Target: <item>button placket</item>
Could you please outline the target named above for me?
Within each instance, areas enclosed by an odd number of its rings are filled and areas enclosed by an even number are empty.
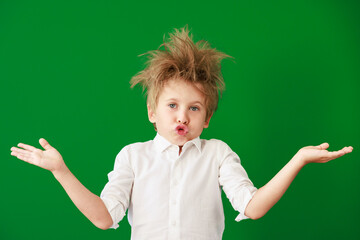
[[[169,226],[171,239],[179,239],[180,234],[179,229],[179,207],[177,203],[177,201],[179,190],[179,183],[180,185],[179,178],[179,158],[181,158],[177,155],[174,159],[171,170],[170,188],[169,205]]]

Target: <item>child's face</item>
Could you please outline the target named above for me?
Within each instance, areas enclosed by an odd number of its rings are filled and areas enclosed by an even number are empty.
[[[198,137],[202,133],[203,129],[208,127],[211,116],[205,120],[206,114],[205,96],[196,86],[183,80],[171,79],[166,82],[158,98],[157,106],[155,111],[152,110],[148,104],[148,114],[150,122],[155,123],[158,133],[172,143],[179,146],[183,146],[186,142]],[[202,87],[200,84],[198,87]]]

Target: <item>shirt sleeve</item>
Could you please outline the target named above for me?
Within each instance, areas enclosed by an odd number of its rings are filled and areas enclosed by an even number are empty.
[[[113,171],[108,174],[108,181],[100,195],[100,197],[103,201],[111,216],[113,221],[113,225],[109,228],[115,229],[119,227],[118,222],[120,222],[123,218],[129,205],[130,197],[134,178],[134,174],[129,160],[128,151],[126,147],[122,149],[116,157]]]
[[[236,153],[234,152],[224,143],[222,154],[222,161],[220,162],[219,173],[219,182],[223,189],[227,197],[230,201],[234,209],[240,213],[235,220],[240,221],[244,219],[249,219],[245,214],[245,210],[248,204],[258,189],[253,185],[245,170],[240,163],[240,159]]]

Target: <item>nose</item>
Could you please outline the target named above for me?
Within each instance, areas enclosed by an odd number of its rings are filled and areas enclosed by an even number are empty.
[[[186,111],[179,111],[179,113],[177,117],[177,122],[183,124],[187,124],[189,123],[189,119],[187,114]]]

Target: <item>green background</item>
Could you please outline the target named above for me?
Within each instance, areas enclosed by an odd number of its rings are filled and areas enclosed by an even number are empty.
[[[226,220],[223,239],[354,239],[360,237],[359,135],[360,104],[360,3],[356,1],[193,1],[176,1],[48,1],[0,1],[0,95],[1,113],[0,124],[1,136],[0,140],[1,170],[0,239],[130,239],[130,227],[125,217],[117,230],[102,231],[93,226],[76,208],[50,172],[25,163],[10,155],[10,148],[21,142],[39,147],[38,138],[43,137],[59,150],[69,167],[82,183],[96,194],[100,193],[107,180],[107,173],[112,170],[115,157],[122,147],[130,143],[152,139],[156,133],[147,119],[145,101],[140,89],[129,89],[129,79],[143,68],[144,59],[137,56],[162,44],[164,34],[188,24],[196,41],[202,39],[209,41],[213,46],[236,59],[223,61],[223,73],[227,86],[218,110],[211,121],[210,128],[204,131],[202,137],[220,139],[228,143],[239,156],[252,181],[259,188],[269,181],[301,147],[328,142],[332,151],[352,144],[354,152],[335,161],[324,164],[310,164],[302,170],[282,199],[262,219],[234,222],[237,214],[223,194]]]

